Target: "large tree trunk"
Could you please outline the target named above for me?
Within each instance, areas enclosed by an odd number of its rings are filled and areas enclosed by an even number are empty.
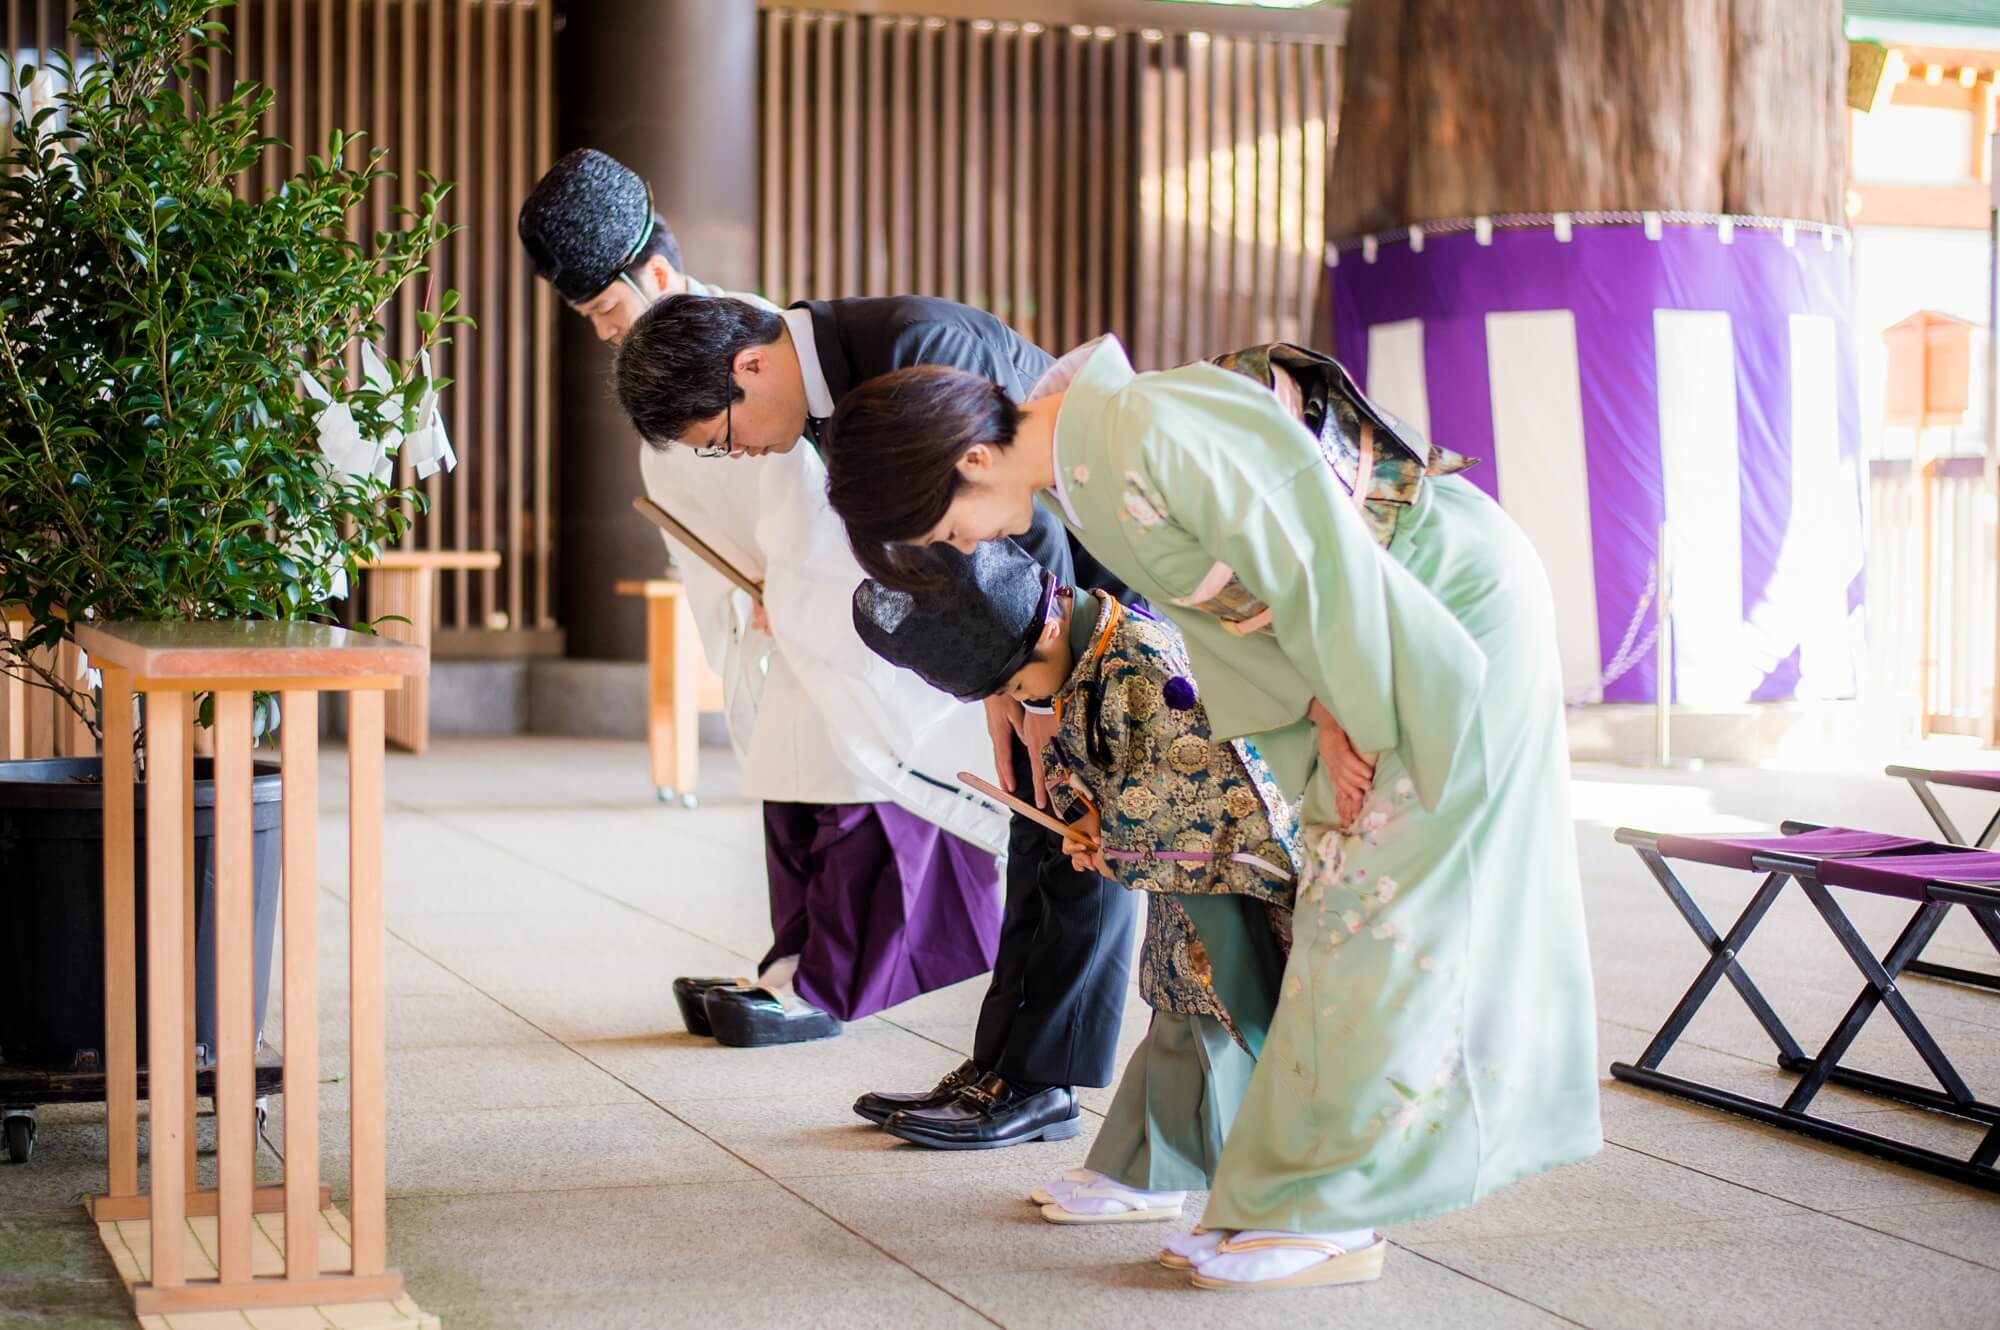
[[[1336,239],[1426,221],[1508,213],[1647,209],[1773,216],[1837,224],[1844,220],[1846,49],[1838,0],[1354,0],[1347,29],[1341,120],[1328,198],[1328,236]]]

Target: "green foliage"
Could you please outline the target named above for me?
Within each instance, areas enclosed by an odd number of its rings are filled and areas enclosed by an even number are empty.
[[[453,229],[439,215],[448,188],[425,176],[423,197],[368,249],[350,238],[346,223],[391,176],[355,136],[337,130],[304,170],[267,197],[238,198],[237,183],[264,150],[283,146],[257,129],[274,93],[243,82],[213,107],[202,100],[207,51],[220,46],[225,27],[209,20],[212,0],[87,0],[77,8],[77,67],[56,55],[63,90],[56,105],[22,117],[32,68],[3,68],[16,125],[0,170],[0,602],[26,603],[34,626],[0,661],[51,689],[95,727],[97,702],[84,684],[39,669],[29,653],[59,643],[75,620],[327,619],[338,575],[402,536],[422,493],[332,471],[317,446],[318,404],[300,390],[300,375],[313,375],[371,438],[417,427],[412,413],[426,387],[416,355],[390,363],[390,391],[347,386],[343,359],[356,339],[379,339],[381,310]],[[446,292],[417,318],[424,348],[457,322],[455,292]]]

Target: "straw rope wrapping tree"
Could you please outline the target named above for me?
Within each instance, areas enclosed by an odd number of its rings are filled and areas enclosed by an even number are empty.
[[[55,104],[24,119],[22,94],[36,71],[7,67],[6,97],[17,121],[0,176],[0,601],[27,605],[32,626],[5,645],[0,665],[53,692],[101,737],[97,700],[87,680],[60,678],[40,662],[78,620],[324,619],[356,564],[401,537],[423,493],[330,465],[316,432],[324,405],[301,390],[308,374],[348,411],[364,440],[401,439],[428,390],[417,356],[457,322],[455,291],[418,315],[421,346],[389,366],[387,389],[348,386],[341,359],[356,339],[379,339],[381,309],[453,229],[440,216],[447,189],[427,176],[421,202],[367,248],[348,237],[345,218],[391,177],[378,150],[362,159],[357,137],[337,130],[304,170],[267,197],[239,200],[234,183],[274,141],[257,128],[275,94],[245,82],[212,107],[199,96],[208,51],[222,46],[211,0],[85,0],[77,16],[78,66],[55,54],[63,89]]]

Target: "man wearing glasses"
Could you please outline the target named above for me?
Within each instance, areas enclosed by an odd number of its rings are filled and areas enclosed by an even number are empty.
[[[839,399],[862,381],[910,365],[940,365],[978,373],[1021,401],[1052,359],[989,313],[947,300],[910,296],[803,302],[781,312],[748,300],[688,293],[662,299],[639,317],[621,343],[617,369],[618,398],[644,439],[666,449],[726,449],[734,455],[806,454],[819,474],[813,445]],[[1135,905],[1116,884],[1073,867],[1052,834],[1017,816],[1009,839],[1006,910],[1000,946],[969,1059],[926,1094],[864,1094],[855,1111],[903,1140],[940,1149],[982,1149],[1074,1135],[1081,1125],[1073,1087],[1109,1083],[1129,976]],[[1067,538],[1058,522],[1038,510],[1035,527],[1016,541],[1060,582],[1123,595],[1125,590]],[[1002,697],[987,709],[996,762],[1009,786],[1039,798],[1039,741],[1024,745],[1014,737],[1039,733],[1018,703]],[[860,578],[850,554],[842,565],[850,593]]]
[[[730,734],[742,760],[742,793],[762,800],[774,940],[755,980],[683,977],[673,983],[685,1027],[735,1047],[828,1038],[849,1021],[990,969],[998,942],[1002,900],[994,854],[1006,847],[1005,816],[917,773],[952,773],[983,758],[988,746],[978,717],[869,654],[853,631],[847,602],[857,576],[840,524],[826,508],[823,471],[809,449],[740,447],[732,417],[694,448],[640,448],[641,472],[647,495],[765,589],[763,607],[671,539],[706,652],[724,677]],[[720,294],[684,273],[677,243],[639,176],[601,152],[583,149],[564,157],[538,184],[519,212],[518,233],[539,275],[612,344],[657,300],[680,293]]]

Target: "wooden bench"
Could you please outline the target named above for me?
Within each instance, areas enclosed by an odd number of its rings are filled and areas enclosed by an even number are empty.
[[[104,676],[104,908],[108,1187],[86,1203],[141,1316],[369,1302],[368,1324],[389,1324],[403,1281],[386,1263],[385,1031],[383,890],[384,698],[427,670],[427,654],[411,645],[322,625],[270,622],[84,624],[76,635]],[[347,869],[351,1222],[333,1209],[320,1182],[318,958],[318,706],[320,692],[348,693]],[[252,708],[258,690],[282,696],[282,877],[285,1160],[282,1186],[256,1186]],[[200,1190],[194,1168],[193,997],[193,709],[200,691],[215,697],[216,1187]],[[135,697],[145,696],[147,761],[145,820],[149,1081],[149,1191],[140,1189],[138,1159],[134,752]],[[282,1225],[260,1223],[259,1213],[282,1215]]]
[[[701,712],[720,712],[724,706],[722,681],[708,666],[682,582],[665,579],[623,580],[615,585],[618,594],[645,598],[648,665],[648,706],[647,729],[652,782],[661,801],[679,800],[686,808],[696,806],[695,788],[698,777],[698,717]]]
[[[367,612],[371,621],[393,614],[401,620],[380,623],[376,631],[384,637],[430,650],[436,618],[435,599],[436,574],[440,571],[490,571],[500,567],[500,554],[493,550],[388,550],[362,566],[367,578]],[[428,678],[418,675],[390,699],[384,727],[388,743],[414,754],[423,754],[428,748]]]

